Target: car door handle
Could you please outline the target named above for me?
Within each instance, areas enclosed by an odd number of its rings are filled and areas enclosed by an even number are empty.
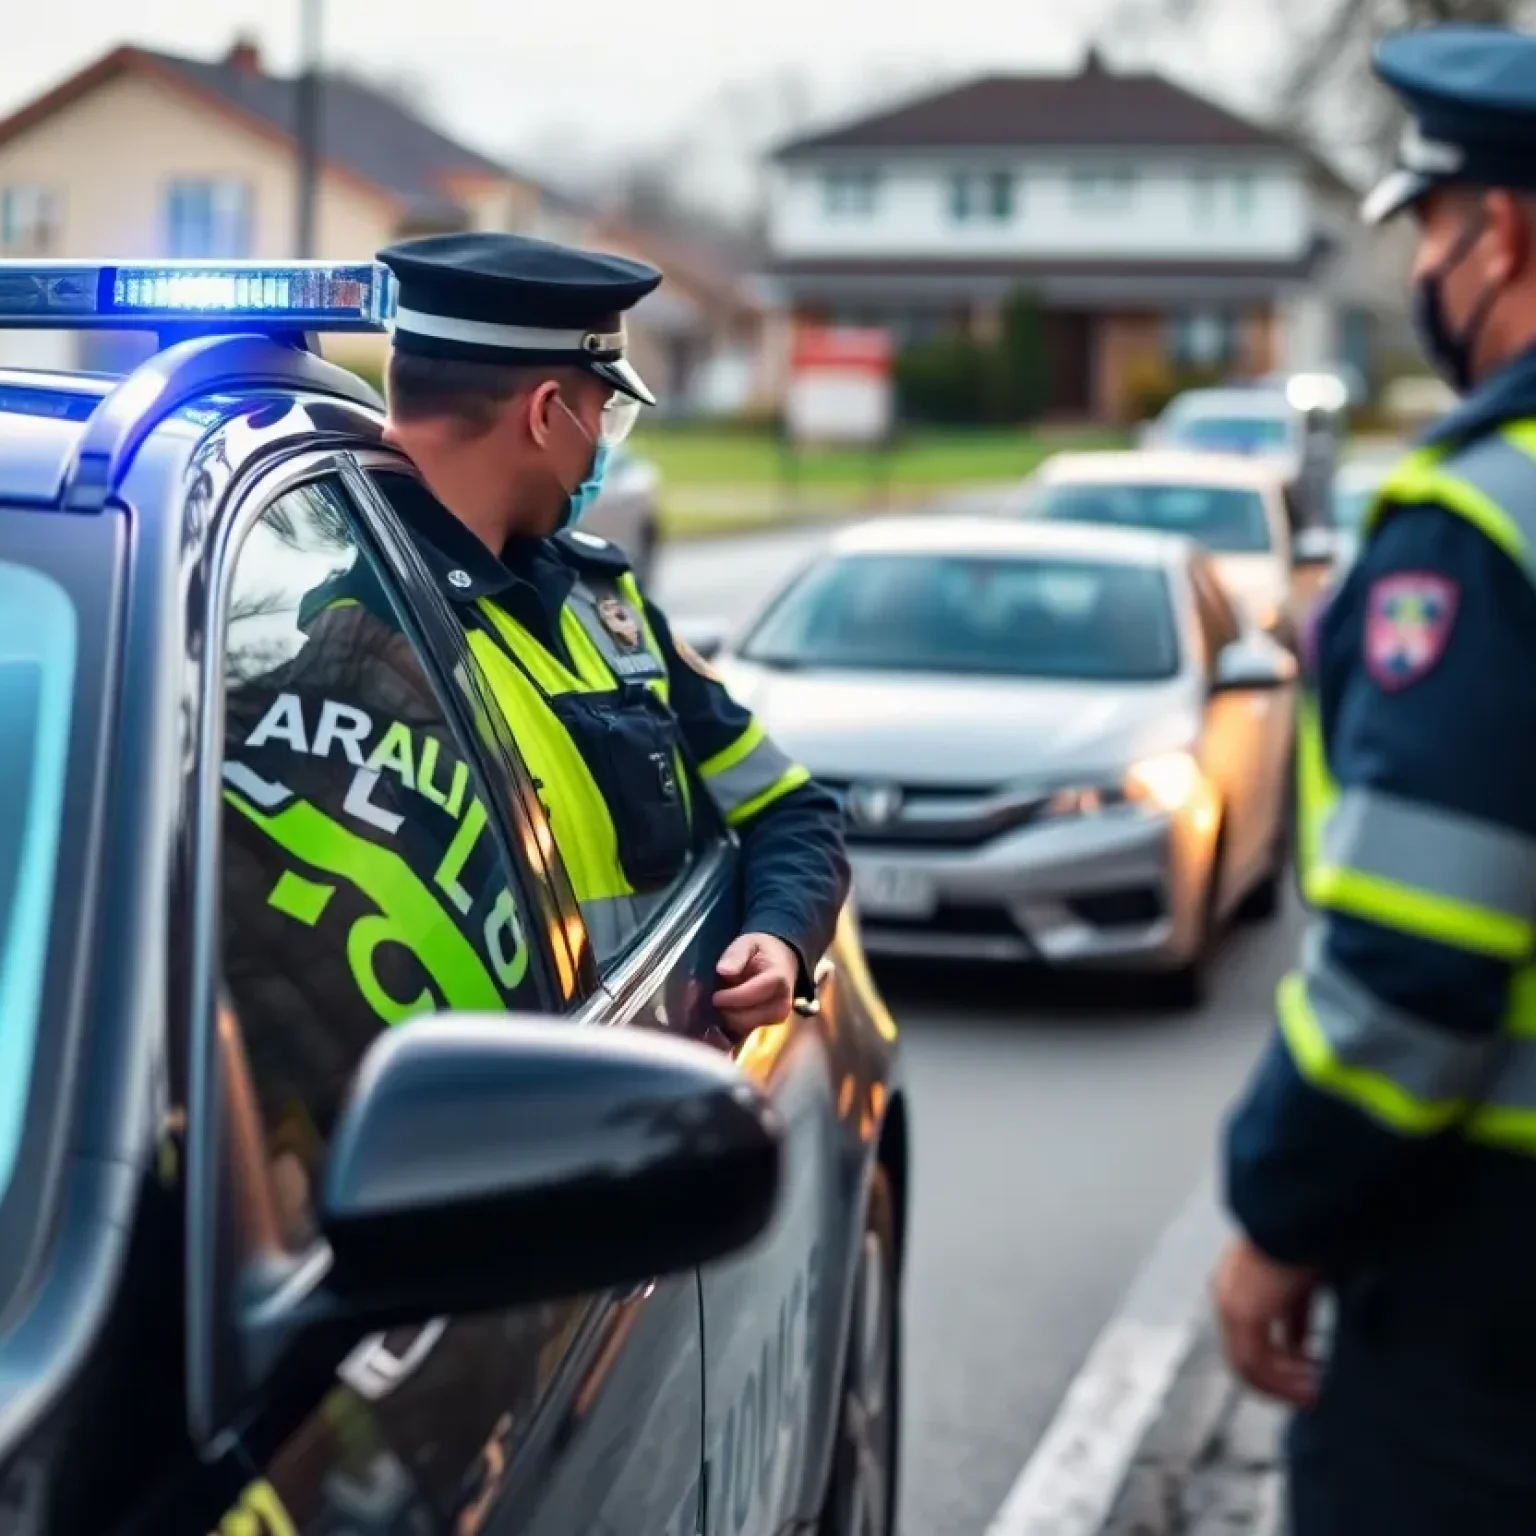
[[[814,1017],[821,1012],[820,991],[836,971],[836,960],[829,954],[823,956],[813,972],[814,990],[811,997],[797,999],[794,1004],[795,1011],[803,1017]]]
[[[387,1396],[419,1369],[446,1331],[449,1320],[441,1318],[425,1324],[402,1354],[396,1355],[384,1344],[382,1335],[375,1335],[363,1341],[338,1369],[338,1376],[364,1399],[377,1401]]]

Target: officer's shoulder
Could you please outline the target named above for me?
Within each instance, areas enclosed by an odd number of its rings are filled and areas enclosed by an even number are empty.
[[[631,559],[615,544],[583,529],[569,529],[556,534],[551,541],[566,562],[580,569],[586,569],[608,574],[621,574],[631,569]]]
[[[1389,508],[1374,536],[1367,541],[1359,561],[1362,571],[1387,574],[1409,568],[1444,571],[1448,574],[1482,572],[1501,565],[1514,566],[1510,557],[1476,521],[1432,498]]]

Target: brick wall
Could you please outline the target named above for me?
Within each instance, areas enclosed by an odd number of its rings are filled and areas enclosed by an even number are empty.
[[[1107,422],[1124,422],[1133,419],[1137,411],[1128,398],[1128,390],[1139,369],[1157,364],[1164,354],[1163,319],[1158,313],[1109,313],[1099,318],[1097,325],[1096,356],[1093,370],[1095,415]]]

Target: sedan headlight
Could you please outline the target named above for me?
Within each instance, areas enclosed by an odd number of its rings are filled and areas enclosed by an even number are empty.
[[[1127,799],[1170,814],[1178,813],[1210,797],[1209,786],[1199,765],[1190,752],[1174,751],[1148,757],[1135,763],[1128,769],[1125,782]]]
[[[1082,785],[1065,787],[1052,793],[1039,814],[1044,818],[1090,817],[1110,809],[1132,805],[1172,815],[1210,798],[1211,789],[1195,758],[1186,751],[1175,751],[1150,756],[1132,764],[1119,785]]]

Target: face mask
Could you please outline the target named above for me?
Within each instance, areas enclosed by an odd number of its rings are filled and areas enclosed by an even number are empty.
[[[1474,359],[1477,341],[1500,290],[1490,285],[1477,300],[1468,323],[1458,332],[1452,327],[1445,308],[1444,287],[1446,280],[1467,257],[1484,227],[1481,217],[1468,224],[1447,258],[1440,265],[1415,281],[1412,294],[1412,319],[1424,356],[1437,373],[1459,394],[1465,394],[1474,386]]]
[[[574,525],[590,508],[601,492],[611,454],[611,447],[606,443],[599,442],[596,446],[591,468],[587,476],[576,490],[569,495],[562,526],[568,528]]]

